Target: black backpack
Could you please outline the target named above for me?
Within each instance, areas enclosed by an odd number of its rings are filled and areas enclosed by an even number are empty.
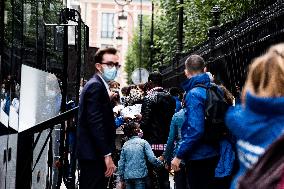
[[[205,113],[205,123],[204,127],[205,127],[203,139],[203,142],[212,145],[218,145],[220,140],[229,136],[229,131],[226,126],[225,123],[224,118],[229,106],[217,85],[213,84],[209,86],[208,87],[204,85],[199,84],[194,87],[201,87],[206,89]]]

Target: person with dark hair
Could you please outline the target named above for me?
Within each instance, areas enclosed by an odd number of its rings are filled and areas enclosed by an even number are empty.
[[[116,93],[116,95],[111,101],[112,107],[114,107],[120,104],[120,93],[119,95],[120,88],[120,84],[117,82],[113,80],[112,80],[108,82],[108,85],[111,92]]]
[[[126,189],[145,189],[146,179],[148,172],[146,164],[146,159],[153,165],[158,167],[162,167],[163,163],[159,159],[155,157],[150,145],[146,140],[142,139],[138,136],[140,132],[139,124],[131,121],[131,122],[125,124],[123,130],[128,139],[124,144],[121,152],[120,159],[118,163],[118,173],[121,181],[126,183]]]
[[[116,49],[108,48],[96,52],[94,65],[96,69],[96,73],[94,75],[85,85],[81,93],[80,97],[78,117],[77,148],[77,155],[80,171],[80,176],[79,180],[81,189],[99,189],[106,188],[107,184],[107,180],[106,177],[110,177],[116,169],[116,167],[111,156],[115,148],[115,123],[111,103],[111,99],[115,97],[116,93],[110,91],[107,82],[115,78],[119,67],[118,58]]]
[[[130,94],[131,87],[129,86],[124,86],[126,87],[122,87],[121,89],[121,93],[122,95],[120,100],[122,105],[123,104],[125,106],[127,106],[126,100]]]
[[[198,87],[198,85],[209,87],[211,84],[208,74],[204,73],[205,62],[201,56],[197,55],[190,55],[185,62],[185,73],[187,80],[183,83],[183,87],[186,92],[185,101],[185,121],[182,127],[182,141],[173,160],[171,162],[171,166],[174,171],[180,171],[180,164],[183,159],[186,163],[186,165],[187,172],[186,172],[188,183],[190,189],[202,189],[215,188],[215,171],[219,158],[218,148],[208,144],[203,141],[205,126],[205,102],[207,97],[206,92],[206,88],[202,87]]]
[[[148,78],[149,84],[151,84],[151,83],[156,86],[162,86],[163,82],[162,81],[162,74],[160,72],[156,71],[155,71],[151,73]]]
[[[121,92],[123,96],[128,96],[130,93],[130,86],[126,86],[121,88]]]
[[[95,56],[92,57],[92,62],[101,63],[103,63],[105,59],[105,55],[108,54],[117,56],[117,50],[114,48],[104,48],[106,49],[102,49],[98,51],[95,55]],[[118,63],[118,62],[114,62],[115,63],[119,64]],[[117,59],[115,60],[117,61]]]
[[[143,131],[144,139],[148,141],[151,145],[154,152],[156,156],[161,156],[165,148],[166,143],[169,132],[171,120],[175,110],[175,101],[171,95],[163,89],[162,84],[162,77],[161,73],[157,72],[152,72],[149,76],[147,86],[148,90],[147,95],[143,98],[141,110],[142,119],[141,120],[141,128]],[[167,170],[163,169],[158,173],[159,177],[158,181],[161,189],[170,189],[169,182],[169,175]],[[150,176],[152,173],[151,169],[149,172]]]

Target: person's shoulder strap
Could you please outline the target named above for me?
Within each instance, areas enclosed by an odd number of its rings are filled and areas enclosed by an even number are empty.
[[[208,86],[207,86],[203,84],[198,84],[194,86],[194,88],[199,87],[203,88],[207,90],[209,90],[209,89],[214,91],[215,92],[219,94],[221,92],[217,90],[220,90],[218,86],[214,83],[212,83]]]
[[[198,84],[194,86],[194,88],[199,87],[207,89],[211,87],[209,87],[203,84]]]

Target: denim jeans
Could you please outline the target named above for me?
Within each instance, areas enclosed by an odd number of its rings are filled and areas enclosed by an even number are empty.
[[[126,185],[126,189],[145,189],[145,178],[138,178],[136,179],[126,179],[125,181]]]

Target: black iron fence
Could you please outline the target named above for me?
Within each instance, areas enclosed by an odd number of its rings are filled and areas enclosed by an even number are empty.
[[[230,90],[234,93],[236,89],[235,86],[242,86],[246,78],[246,70],[252,59],[262,54],[270,46],[280,42],[284,42],[284,0],[279,1],[274,1],[264,2],[258,6],[253,8],[251,11],[244,15],[243,19],[226,24],[220,27],[217,26],[209,29],[209,39],[198,46],[193,48],[187,53],[177,55],[173,60],[172,64],[166,67],[161,70],[165,81],[166,87],[177,86],[185,79],[184,72],[184,63],[187,57],[192,54],[199,54],[206,60],[210,72]]]

